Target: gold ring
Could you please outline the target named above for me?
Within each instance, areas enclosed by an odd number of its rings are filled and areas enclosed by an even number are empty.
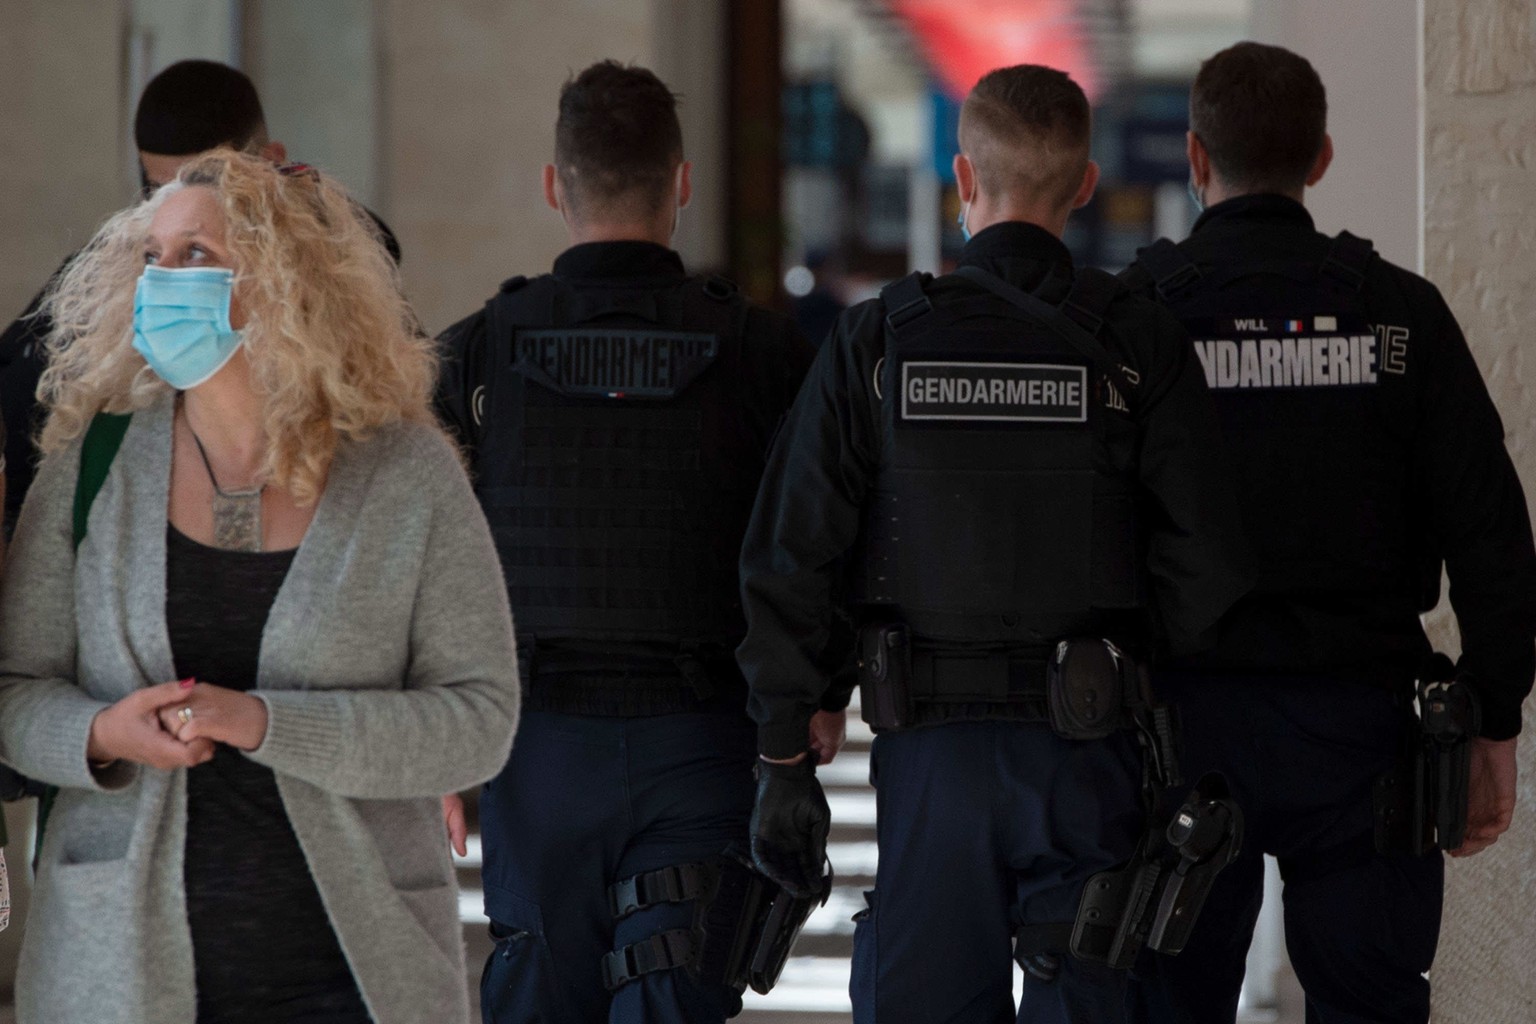
[[[184,725],[188,724],[193,719],[194,715],[193,709],[189,707],[182,707],[177,711],[176,715],[180,722]]]

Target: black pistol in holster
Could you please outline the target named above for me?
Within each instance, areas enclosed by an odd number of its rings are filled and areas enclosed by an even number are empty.
[[[1243,825],[1241,810],[1229,794],[1223,777],[1213,772],[1202,778],[1163,830],[1146,834],[1128,864],[1094,875],[1085,886],[1067,948],[1077,958],[1104,963],[1115,969],[1130,969],[1142,948],[1175,955],[1184,948],[1217,875],[1240,854]]]
[[[1104,963],[1115,969],[1130,969],[1143,947],[1170,954],[1182,951],[1216,876],[1240,853],[1243,817],[1219,773],[1204,775],[1164,828],[1154,810],[1163,791],[1181,782],[1177,755],[1177,721],[1172,709],[1155,704],[1146,672],[1107,642],[1069,641],[1059,645],[1048,680],[1053,729],[1070,739],[1107,736],[1107,728],[1084,729],[1074,725],[1082,716],[1073,708],[1104,707],[1107,693],[1118,693],[1116,726],[1134,728],[1143,750],[1143,793],[1149,825],[1127,864],[1094,875],[1086,882],[1076,917],[1071,923],[1022,926],[1016,934],[1015,957],[1028,974],[1049,982],[1060,969],[1051,950],[1065,950],[1080,959]]]
[[[1374,796],[1375,842],[1378,852],[1419,856],[1432,849],[1453,850],[1462,845],[1466,834],[1472,741],[1480,734],[1481,721],[1480,706],[1474,686],[1466,673],[1459,673],[1446,655],[1435,654],[1414,689],[1415,714],[1411,716],[1405,741],[1405,755],[1400,764],[1377,779]]]

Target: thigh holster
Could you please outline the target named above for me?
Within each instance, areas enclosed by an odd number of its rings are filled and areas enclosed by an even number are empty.
[[[1092,876],[1086,883],[1075,921],[1024,925],[1015,935],[1015,958],[1028,973],[1042,980],[1052,980],[1060,966],[1054,955],[1063,952],[1118,969],[1130,969],[1142,947],[1173,955],[1183,950],[1217,874],[1237,857],[1241,847],[1242,815],[1220,776],[1212,773],[1202,778],[1162,832],[1148,830],[1128,864]]]
[[[1414,690],[1414,714],[1407,715],[1403,752],[1397,766],[1377,779],[1373,796],[1375,823],[1375,847],[1378,853],[1420,856],[1432,849],[1453,850],[1462,845],[1466,835],[1472,744],[1481,729],[1481,709],[1473,683],[1442,654],[1434,655]]]
[[[699,979],[722,983],[739,994],[749,987],[765,995],[776,982],[795,939],[814,908],[826,901],[831,878],[819,897],[795,898],[733,855],[725,855],[705,861],[671,866],[626,878],[609,888],[609,903],[616,920],[648,907],[666,903],[690,902],[695,904],[691,928],[666,930],[606,954],[602,962],[603,983],[611,991],[655,971],[683,969]]]

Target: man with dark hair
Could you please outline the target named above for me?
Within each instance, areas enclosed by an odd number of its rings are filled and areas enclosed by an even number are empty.
[[[852,990],[856,1019],[898,1022],[1014,1021],[1011,951],[1028,971],[1019,1022],[1120,1021],[1126,961],[1109,948],[1127,904],[1099,904],[1079,915],[1091,879],[1130,878],[1157,853],[1143,846],[1145,777],[1155,768],[1137,749],[1158,714],[1150,706],[1136,670],[1161,645],[1188,651],[1248,585],[1243,550],[1224,492],[1214,415],[1186,336],[1173,318],[1096,271],[1075,268],[1060,238],[1071,212],[1089,201],[1099,172],[1089,158],[1089,103],[1068,75],[1040,66],[997,69],[978,82],[962,108],[955,168],[968,242],[953,275],[912,275],[841,315],[771,452],[741,560],[749,632],[737,655],[749,683],[761,758],[752,847],[760,868],[790,889],[811,890],[820,876],[830,818],[805,735],[818,710],[847,704],[852,684],[831,673],[833,610],[849,604],[857,620],[862,714],[876,732],[871,773],[877,789],[879,858],[876,885],[857,923]]]
[[[673,94],[650,71],[606,61],[580,72],[561,90],[554,162],[543,170],[544,197],[564,220],[572,246],[539,278],[513,277],[482,309],[444,331],[440,409],[466,448],[475,484],[500,553],[516,621],[525,703],[517,744],[505,769],[480,795],[485,901],[497,944],[482,979],[481,1002],[486,1022],[721,1022],[741,1007],[741,947],[751,952],[754,901],[770,891],[746,861],[754,747],[744,681],[731,653],[744,634],[736,561],[772,433],[809,365],[811,351],[789,320],[751,305],[722,279],[689,277],[669,243],[692,188]],[[842,715],[817,718],[816,739],[828,760],[842,740]]]
[[[1206,208],[1184,243],[1157,242],[1122,277],[1178,314],[1189,329],[1237,463],[1242,512],[1259,558],[1259,585],[1222,620],[1215,647],[1158,675],[1158,690],[1183,708],[1187,775],[1219,769],[1244,810],[1248,837],[1240,857],[1214,884],[1201,924],[1179,958],[1148,958],[1148,979],[1136,989],[1139,1019],[1169,1024],[1233,1022],[1263,885],[1262,853],[1276,855],[1284,882],[1287,949],[1307,998],[1309,1021],[1423,1023],[1429,1014],[1429,970],[1439,934],[1444,850],[1466,857],[1488,846],[1510,825],[1522,704],[1536,672],[1536,560],[1524,495],[1503,443],[1503,428],[1455,319],[1432,283],[1380,259],[1364,239],[1319,234],[1301,200],[1332,160],[1323,84],[1306,59],[1278,47],[1243,42],[1205,61],[1192,88],[1188,145],[1192,192]],[[1437,604],[1443,562],[1464,648],[1458,664],[1432,654],[1418,615]]]
[[[245,151],[279,164],[286,160],[286,146],[269,138],[264,114],[254,86],[244,73],[215,61],[185,60],[165,68],[148,83],[139,101],[133,126],[143,185],[147,192],[170,181],[190,157],[222,145]]]
[[[139,101],[134,126],[142,190],[145,195],[174,179],[181,166],[202,152],[227,145],[280,164],[288,158],[284,144],[271,140],[255,87],[244,73],[218,62],[188,59],[166,67],[148,83]],[[31,483],[36,455],[33,443],[37,412],[35,392],[45,365],[42,344],[52,329],[51,321],[37,315],[47,286],[0,336],[0,407],[3,411],[5,476],[4,531],[8,537]],[[370,213],[390,254],[399,262],[400,251],[396,238],[380,218]]]

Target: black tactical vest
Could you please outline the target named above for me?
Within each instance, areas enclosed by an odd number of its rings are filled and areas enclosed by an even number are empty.
[[[857,584],[861,602],[876,614],[891,611],[923,639],[969,643],[1035,644],[1052,642],[1066,631],[1090,629],[1097,612],[1141,608],[1146,592],[1135,503],[1133,426],[1126,412],[1127,373],[1094,339],[1105,306],[1121,290],[1111,277],[1091,271],[1082,273],[1061,309],[969,268],[960,272],[986,288],[1012,290],[1009,302],[992,293],[934,305],[915,275],[886,289],[887,348],[878,372],[884,443],[881,464],[870,500]]]
[[[1406,349],[1391,328],[1371,324],[1362,289],[1375,254],[1370,242],[1342,232],[1319,260],[1256,260],[1246,253],[1227,258],[1189,256],[1199,236],[1179,246],[1164,240],[1139,253],[1139,268],[1124,275],[1132,286],[1150,281],[1191,334],[1237,467],[1237,487],[1261,566],[1254,598],[1384,593],[1417,595],[1420,609],[1434,606],[1439,587],[1439,558],[1426,554],[1425,525],[1417,514],[1410,480],[1415,410]]]
[[[522,646],[546,640],[734,646],[745,631],[738,589],[737,559],[763,465],[741,408],[742,336],[748,306],[730,284],[716,279],[683,281],[671,289],[580,290],[547,276],[530,281],[514,278],[486,307],[488,337],[483,392],[473,397],[480,449],[475,486],[496,541]]]

